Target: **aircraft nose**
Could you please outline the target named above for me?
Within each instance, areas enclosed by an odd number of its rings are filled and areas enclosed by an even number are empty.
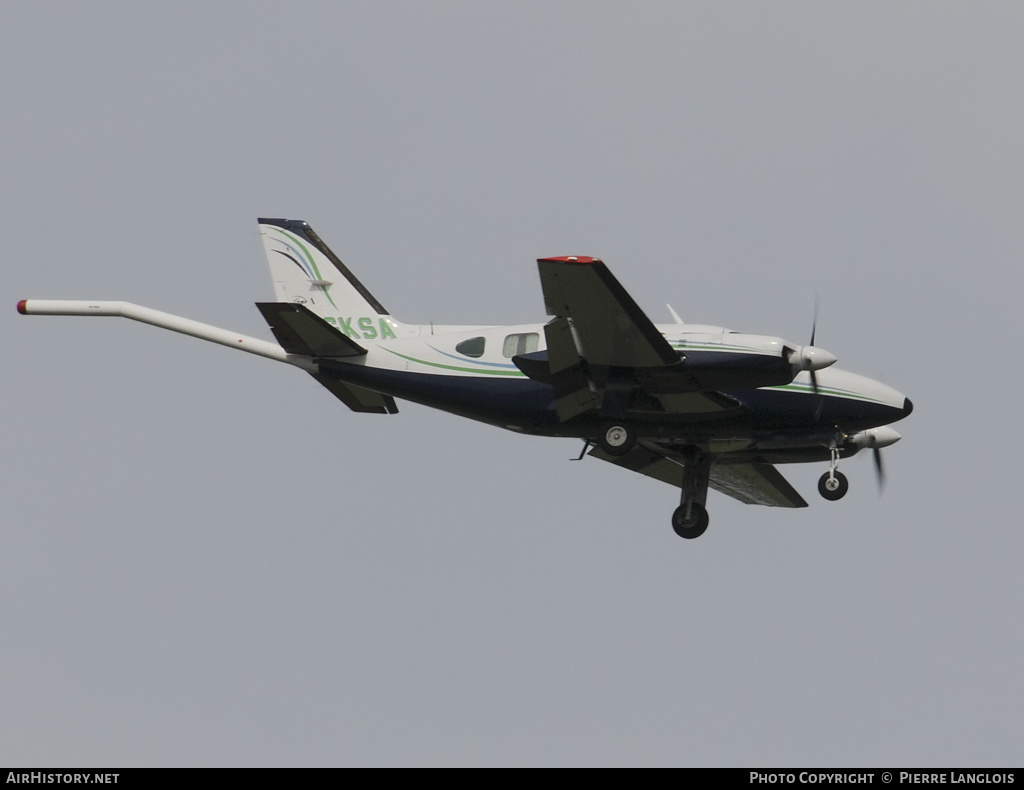
[[[905,397],[903,405],[901,419],[909,415],[913,410],[913,405],[910,399]]]

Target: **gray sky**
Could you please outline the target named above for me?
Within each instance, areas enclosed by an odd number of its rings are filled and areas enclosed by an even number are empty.
[[[1024,724],[1019,432],[1008,399],[1024,385],[1018,354],[1024,247],[1024,6],[1016,2],[794,3],[91,3],[9,1],[0,30],[0,216],[6,232],[0,322],[5,340],[0,591],[0,765],[1021,765]],[[593,461],[571,465],[577,443],[517,436],[402,402],[397,417],[354,415],[300,371],[127,321],[18,317],[18,298],[120,298],[270,339],[254,303],[273,295],[254,224],[257,216],[306,218],[396,317],[410,322],[507,323],[545,319],[534,259],[565,254],[600,255],[655,321],[668,321],[667,300],[687,319],[805,341],[819,293],[818,341],[847,368],[886,381],[915,400],[900,443],[885,452],[890,484],[880,499],[868,454],[843,463],[852,492],[834,504],[814,493],[825,464],[782,469],[812,505],[801,512],[744,506],[712,492],[710,531],[692,543],[671,532],[674,489]]]

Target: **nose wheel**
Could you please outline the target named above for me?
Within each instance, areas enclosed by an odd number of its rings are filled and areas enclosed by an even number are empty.
[[[846,476],[836,470],[839,458],[839,450],[834,444],[831,448],[831,459],[829,471],[822,475],[818,483],[818,490],[822,497],[830,501],[836,501],[844,497],[850,487]]]
[[[846,476],[837,471],[831,471],[823,474],[818,483],[818,490],[822,497],[830,501],[836,501],[842,498],[847,492],[849,488],[849,484]]]

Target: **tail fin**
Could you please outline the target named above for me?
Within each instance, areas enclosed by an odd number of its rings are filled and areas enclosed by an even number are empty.
[[[259,218],[258,222],[274,285],[277,302],[300,303],[353,339],[368,340],[392,338],[400,326],[382,305],[351,272],[304,220]]]

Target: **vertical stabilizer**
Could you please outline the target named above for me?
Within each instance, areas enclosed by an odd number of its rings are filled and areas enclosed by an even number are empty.
[[[259,218],[258,223],[274,286],[276,301],[300,304],[353,337],[363,339],[384,339],[395,334],[399,327],[384,307],[351,272],[304,220]]]

